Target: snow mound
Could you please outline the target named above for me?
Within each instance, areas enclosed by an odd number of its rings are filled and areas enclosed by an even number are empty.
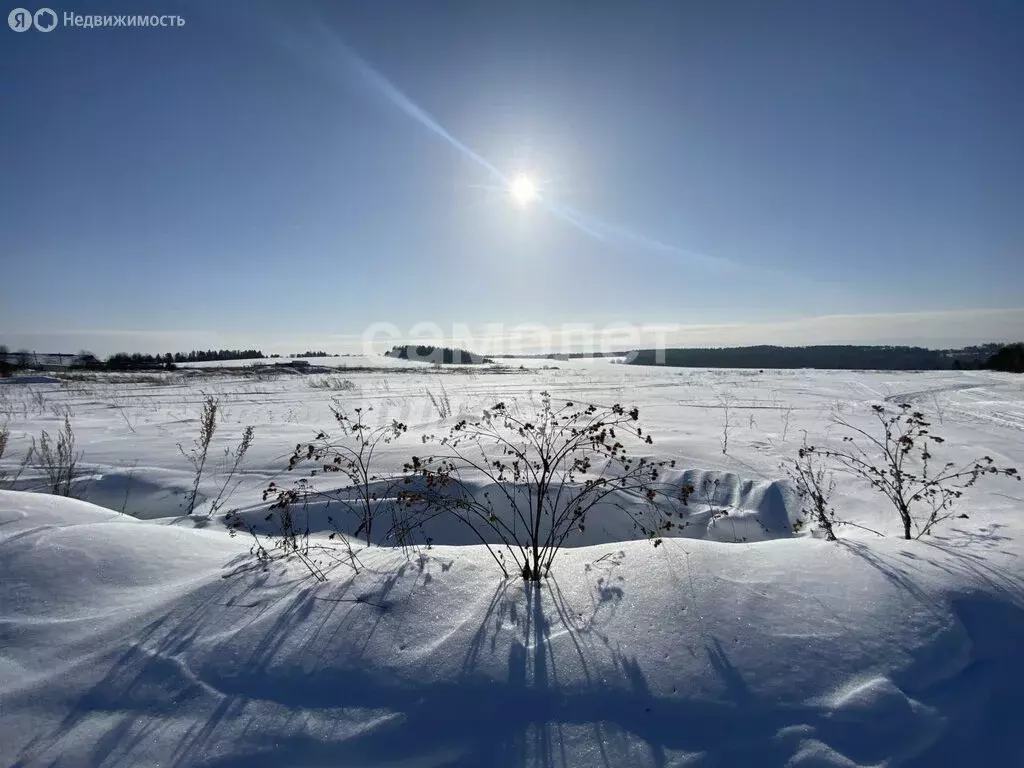
[[[386,548],[363,548],[359,573],[335,567],[327,583],[316,583],[297,561],[253,566],[246,542],[213,530],[194,530],[133,520],[83,503],[33,494],[0,493],[0,765],[405,766],[535,765],[540,766],[908,766],[1021,765],[1024,754],[1015,726],[1024,698],[1019,649],[1024,646],[1024,593],[1017,553],[891,540],[832,544],[808,538],[782,539],[769,546],[727,546],[711,541],[672,539],[656,548],[646,541],[566,549],[556,558],[553,577],[537,587],[501,581],[484,547],[434,547],[406,556]]]
[[[658,502],[680,523],[665,536],[704,539],[725,543],[752,543],[792,537],[801,507],[787,481],[770,480],[754,481],[730,472],[695,470],[665,472],[660,481],[665,492]],[[584,530],[575,532],[565,542],[569,548],[645,539],[649,538],[635,523],[634,518],[651,521],[649,506],[637,494],[615,491],[588,513]],[[318,533],[339,530],[353,532],[359,525],[337,500],[314,497],[289,509],[297,530]],[[483,537],[488,544],[501,544],[500,537],[483,525],[475,532],[452,516],[441,516],[431,520],[416,532],[417,539],[439,545],[478,545]],[[375,526],[374,543],[387,545],[397,492],[418,488],[417,480],[405,485],[397,478],[379,481],[371,487],[379,521]],[[507,498],[493,484],[469,481],[462,483],[461,492],[493,505],[494,513],[513,530],[520,524]],[[234,513],[250,527],[263,534],[280,534],[279,517],[268,502],[249,506]],[[357,490],[333,488],[322,480],[307,486],[331,493],[362,508]],[[506,485],[506,489],[521,509],[529,509],[531,502],[525,486]],[[679,491],[687,485],[693,489],[686,504],[679,500]]]
[[[695,470],[687,470],[672,478],[673,484],[692,488],[685,517],[685,526],[680,535],[690,538],[704,538],[725,543],[739,543],[765,541],[794,536],[794,524],[800,517],[799,502],[787,481],[773,480],[754,481],[730,472]]]

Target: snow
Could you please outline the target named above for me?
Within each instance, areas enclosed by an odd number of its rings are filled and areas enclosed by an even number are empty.
[[[12,435],[1,468],[14,471],[32,436],[55,431],[67,408],[83,458],[79,495],[108,507],[36,493],[0,490],[0,765],[692,766],[897,766],[1024,765],[1024,748],[1015,729],[1024,706],[1024,583],[1021,484],[995,477],[965,494],[958,518],[920,542],[895,539],[899,523],[868,488],[841,478],[835,501],[844,515],[889,537],[843,527],[835,544],[792,529],[798,506],[779,466],[803,441],[837,441],[830,412],[867,426],[869,403],[912,400],[934,417],[950,461],[990,455],[1001,465],[1024,467],[1024,383],[1019,377],[981,372],[902,373],[645,369],[597,361],[559,361],[557,369],[513,371],[341,372],[356,389],[325,390],[309,385],[323,375],[180,374],[27,384],[0,389],[0,425],[7,418]],[[176,445],[190,446],[204,394],[219,396],[222,409],[199,509],[204,514],[226,478],[225,452],[251,423],[257,436],[226,506],[256,521],[266,514],[261,493],[269,481],[288,484],[287,458],[296,444],[331,426],[330,404],[373,405],[376,418],[406,421],[410,432],[379,457],[387,472],[423,449],[421,439],[500,399],[528,411],[543,390],[583,402],[636,404],[654,456],[677,459],[676,481],[694,484],[686,529],[657,548],[609,515],[556,557],[552,576],[539,587],[503,580],[488,553],[455,524],[436,527],[431,547],[356,546],[361,569],[324,562],[329,580],[320,584],[296,559],[255,564],[247,537],[228,537],[219,514],[202,524],[181,514],[191,469]],[[443,418],[429,399],[445,388],[452,412]],[[29,469],[17,483],[24,491],[41,490],[41,478]],[[729,401],[729,449],[722,454],[723,400]],[[326,527],[313,510],[313,534]]]

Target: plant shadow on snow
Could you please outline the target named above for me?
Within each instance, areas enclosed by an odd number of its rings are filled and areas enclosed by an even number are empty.
[[[590,728],[604,751],[589,764],[617,766],[635,749],[624,738],[627,734],[646,743],[649,754],[644,763],[667,765],[665,749],[698,736],[705,749],[723,744],[732,725],[732,707],[718,719],[717,736],[709,731],[705,707],[653,696],[639,661],[609,646],[619,680],[608,680],[608,667],[592,671],[591,635],[606,644],[596,613],[622,599],[622,592],[610,589],[599,590],[595,614],[585,618],[568,607],[555,579],[540,586],[506,581],[496,587],[454,680],[418,685],[403,681],[382,685],[377,677],[356,667],[285,690],[275,686],[273,699],[284,706],[310,708],[368,708],[400,713],[401,717],[346,740],[342,747],[303,737],[275,738],[272,751],[239,753],[214,765],[277,765],[287,755],[301,755],[304,764],[362,765],[422,760],[424,764],[463,765],[566,765],[579,761],[570,751],[569,729]],[[561,684],[562,669],[551,644],[555,636],[566,638],[584,681]],[[506,653],[504,681],[483,673],[484,656]],[[372,593],[375,600],[383,598],[393,587],[393,580]],[[720,669],[732,669],[719,645]],[[699,715],[704,721],[701,727],[686,727]]]
[[[1024,637],[1024,580],[1010,568],[1002,567],[986,556],[1004,537],[994,535],[995,525],[979,534],[953,529],[956,535],[917,542],[925,551],[903,548],[886,556],[859,542],[840,540],[841,545],[880,572],[902,591],[940,615],[954,617],[953,631],[939,634],[931,645],[920,649],[908,667],[892,681],[913,700],[943,715],[943,729],[923,751],[905,764],[916,766],[957,766],[971,764],[1021,764],[1024,752],[1016,738],[1020,716],[1024,708],[1024,670],[1017,664]],[[941,599],[928,594],[915,585],[927,569],[935,569],[953,576],[952,583],[961,584],[964,592]]]
[[[996,523],[991,523],[975,531],[969,531],[962,528],[950,528],[948,533],[932,534],[932,540],[938,542],[952,546],[962,546],[967,545],[1006,553],[1005,547],[1007,543],[1013,541],[1012,537],[1000,534],[1000,530],[1009,527],[1004,524]]]
[[[924,552],[905,547],[897,550],[894,557],[889,553],[881,553],[863,542],[841,539],[836,543],[878,571],[902,591],[912,596],[921,603],[937,605],[935,598],[928,595],[918,585],[919,576],[930,568],[948,573],[962,583],[982,586],[994,593],[1005,596],[1008,602],[1024,605],[1024,580],[1011,569],[1003,567],[976,549],[977,543],[966,538],[954,540],[936,537],[934,541],[920,540],[916,543]],[[982,546],[994,548],[998,543],[987,535]]]
[[[193,720],[167,764],[173,765],[240,766],[389,764],[406,760],[425,765],[563,765],[580,763],[571,752],[570,730],[592,730],[603,751],[588,764],[612,766],[637,757],[645,764],[667,765],[666,749],[719,750],[730,740],[736,718],[757,705],[717,639],[707,650],[736,704],[698,702],[653,695],[643,666],[601,633],[601,627],[626,594],[608,575],[597,576],[588,612],[572,608],[554,578],[539,586],[509,580],[496,585],[454,678],[420,683],[365,662],[380,627],[401,617],[403,602],[413,598],[408,581],[430,588],[432,557],[422,556],[392,571],[364,571],[325,591],[281,568],[247,571],[244,576],[210,586],[188,608],[156,616],[117,652],[101,660],[107,671],[76,701],[67,701],[69,713],[52,732],[34,738],[22,751],[16,766],[46,764],[65,742],[102,720],[101,734],[90,749],[85,765],[128,765],[182,715]],[[291,724],[296,708],[329,716],[349,708],[386,712],[376,726],[346,738],[314,737]],[[205,646],[218,631],[232,636],[214,656],[236,645],[242,652],[228,663],[195,656],[195,645]],[[775,717],[754,722],[747,731],[751,740],[767,745],[781,721]],[[567,658],[583,677],[562,682]],[[229,627],[222,626],[226,607],[241,614]],[[353,637],[352,626],[361,628],[359,644],[338,644]],[[635,754],[637,738],[648,746],[645,759]],[[493,676],[495,653],[506,673]],[[251,715],[259,727],[237,727]],[[558,655],[552,648],[556,639],[566,644]],[[438,562],[440,574],[452,569],[451,563]],[[414,627],[390,627],[398,636]]]
[[[311,585],[303,572],[280,563],[254,570],[237,558],[226,564],[236,577],[205,586],[187,606],[159,614],[102,663],[109,670],[82,695],[54,731],[29,743],[15,766],[39,765],[101,717],[103,725],[85,764],[134,765],[148,742],[183,716],[192,721],[167,764],[215,766],[342,765],[670,765],[680,753],[691,753],[699,766],[785,765],[804,740],[812,737],[860,764],[883,762],[922,714],[899,701],[895,709],[840,712],[822,703],[782,703],[761,697],[711,626],[701,630],[707,662],[720,681],[722,694],[708,699],[685,690],[658,695],[649,680],[665,671],[645,665],[603,630],[629,595],[615,571],[627,554],[617,550],[588,565],[586,596],[564,594],[556,577],[537,585],[500,581],[472,626],[456,674],[416,680],[373,656],[389,642],[400,653],[419,628],[408,618],[422,590],[435,589],[455,564],[422,552],[392,568],[366,569],[329,585]],[[1006,667],[1024,643],[1024,610],[989,598],[965,597],[952,602],[971,649],[965,673],[915,690],[912,671],[893,681],[913,699],[944,714],[983,711],[988,722],[982,726],[996,757],[1012,754],[1011,725],[1022,704],[1023,675]],[[904,764],[915,766],[964,765],[977,758],[977,745],[958,728],[949,726],[924,753]],[[991,582],[1021,601],[1021,585],[976,557],[938,544],[935,565]],[[850,541],[849,549],[905,588],[916,562],[897,563]],[[326,726],[354,711],[381,713],[372,726],[351,733],[305,724],[311,716]],[[572,748],[584,740],[600,750],[582,759]],[[942,644],[932,651],[939,656],[951,650]]]
[[[200,589],[206,593],[181,612],[169,611],[159,615],[131,636],[130,643],[117,654],[98,659],[86,659],[85,666],[97,664],[108,668],[103,677],[91,685],[77,701],[68,702],[68,715],[49,733],[36,736],[23,748],[15,766],[44,765],[44,755],[57,751],[58,757],[47,765],[63,765],[60,755],[63,739],[74,738],[76,730],[88,727],[90,718],[101,717],[105,720],[102,734],[95,740],[85,765],[135,765],[133,751],[170,724],[178,709],[210,698],[210,688],[191,671],[183,659],[195,640],[217,628],[211,625],[225,607],[247,609],[260,607],[263,602],[246,600],[247,596],[275,580],[280,590],[274,602],[288,601],[290,591],[307,580],[304,576],[289,578],[281,572],[275,574],[264,568],[257,573],[245,555],[240,555],[227,562],[224,567],[251,571],[249,580],[227,579]],[[172,760],[173,765],[193,764],[190,747],[210,742],[219,723],[244,708],[245,701],[227,697],[214,707],[202,726],[193,726]]]
[[[495,588],[454,680],[417,686],[400,681],[382,687],[356,670],[346,670],[342,680],[330,680],[281,701],[290,706],[383,708],[402,717],[344,742],[344,759],[332,747],[304,738],[276,742],[273,751],[232,758],[217,765],[273,764],[287,754],[302,754],[307,761],[353,765],[428,758],[427,765],[566,765],[580,762],[572,753],[573,731],[590,730],[602,753],[590,756],[590,764],[617,765],[627,761],[666,766],[670,752],[708,752],[716,765],[780,765],[792,755],[800,739],[810,735],[859,763],[881,762],[912,731],[933,720],[916,702],[899,695],[892,711],[859,712],[855,702],[848,713],[810,704],[782,706],[757,696],[719,638],[706,634],[705,652],[726,693],[719,701],[653,694],[648,681],[651,672],[602,633],[602,627],[626,596],[612,569],[625,555],[620,551],[595,570],[590,610],[579,612],[552,577],[539,586],[504,581]],[[1005,727],[1021,704],[1019,675],[1006,676],[999,659],[1010,655],[1024,634],[1024,610],[987,598],[954,599],[954,614],[963,626],[971,649],[967,680],[913,690],[913,673],[896,682],[924,705],[944,711],[963,711],[964,697],[984,697],[1004,710],[992,713],[989,737],[1003,745],[994,755],[1010,755]],[[970,756],[972,747],[955,728],[947,728],[924,753],[907,762],[912,765],[955,765]],[[1020,597],[1020,585],[972,556],[938,547],[938,565],[990,580]],[[361,593],[384,605],[402,573],[382,578],[379,588]],[[504,681],[479,673],[495,653],[507,653]],[[877,560],[895,579],[904,569]],[[646,746],[646,756],[636,754],[637,739]],[[566,679],[566,666],[576,669],[575,679]],[[554,642],[562,643],[563,653],[555,654]],[[780,738],[796,722],[801,728]]]
[[[258,677],[280,642],[294,634],[296,617],[308,618],[310,603],[320,599],[332,602],[313,634],[343,625],[346,619],[332,615],[343,602],[360,603],[375,616],[354,656],[358,657],[370,647],[376,629],[398,602],[391,596],[403,579],[414,573],[422,585],[430,585],[433,579],[425,566],[432,558],[422,555],[392,573],[372,574],[370,586],[360,585],[366,572],[350,580],[328,598],[309,593],[296,602],[296,610],[277,622],[258,645],[264,651],[248,660],[245,677],[213,683],[221,692],[255,698],[268,697],[282,706],[312,709],[367,708],[401,715],[337,745],[303,736],[274,736],[272,742],[231,750],[235,755],[209,765],[278,765],[289,756],[301,756],[302,764],[365,765],[410,760],[423,765],[564,765],[572,762],[562,729],[579,725],[596,730],[600,741],[613,749],[624,732],[639,736],[649,743],[654,765],[666,764],[660,738],[641,722],[658,707],[637,661],[616,652],[612,655],[623,681],[598,680],[588,668],[590,654],[581,641],[591,633],[608,643],[600,634],[598,614],[624,598],[620,586],[597,586],[591,615],[571,612],[554,578],[540,586],[507,580],[496,585],[453,680],[423,684],[398,678],[381,682],[381,673],[353,664],[284,686],[260,684]],[[566,637],[587,682],[563,688],[551,637]],[[620,744],[616,755],[605,753],[597,765],[616,765],[628,752],[628,745]],[[504,680],[491,675],[495,653],[504,657]],[[442,573],[452,565],[441,562]],[[349,604],[346,613],[359,609]]]

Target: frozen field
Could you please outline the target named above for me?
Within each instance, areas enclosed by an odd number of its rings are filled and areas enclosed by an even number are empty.
[[[833,416],[869,428],[872,404],[913,403],[945,439],[939,459],[959,463],[989,455],[1000,466],[1024,468],[1024,377],[986,372],[917,373],[656,369],[596,361],[506,360],[501,367],[434,368],[398,360],[330,357],[309,362],[340,369],[326,373],[179,370],[171,373],[0,381],[0,422],[11,430],[1,467],[19,490],[43,490],[45,479],[21,458],[43,429],[54,436],[68,416],[81,457],[73,493],[88,503],[0,490],[0,765],[731,766],[1024,765],[1024,747],[1015,728],[1024,707],[1024,485],[1004,477],[986,478],[960,500],[957,517],[920,542],[898,540],[899,520],[884,498],[853,478],[838,476],[834,501],[841,517],[888,536],[843,526],[838,544],[811,536],[780,464],[794,458],[802,441],[829,446],[841,440]],[[422,439],[501,401],[528,415],[546,391],[558,400],[638,407],[651,458],[676,460],[678,480],[713,489],[693,497],[682,533],[655,548],[611,510],[603,510],[555,559],[552,576],[538,589],[502,579],[486,551],[463,526],[441,519],[424,532],[431,544],[404,551],[386,546],[359,547],[360,571],[335,566],[322,584],[294,559],[254,568],[247,536],[228,537],[223,516],[234,512],[257,527],[265,523],[267,484],[289,485],[300,475],[286,471],[294,447],[335,426],[330,406],[371,408],[371,421],[401,420],[409,431],[375,457],[375,470],[389,476],[425,450]],[[184,514],[194,470],[184,455],[197,437],[199,413],[208,395],[219,401],[216,431],[191,517]],[[231,455],[247,425],[254,428],[253,444],[230,479]],[[326,510],[304,511],[314,540],[326,545]]]

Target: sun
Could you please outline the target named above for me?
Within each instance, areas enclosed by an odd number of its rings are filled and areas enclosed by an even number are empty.
[[[531,178],[525,175],[521,174],[515,177],[511,183],[509,190],[511,195],[516,202],[523,206],[527,205],[535,200],[537,196],[537,189],[535,184]]]

